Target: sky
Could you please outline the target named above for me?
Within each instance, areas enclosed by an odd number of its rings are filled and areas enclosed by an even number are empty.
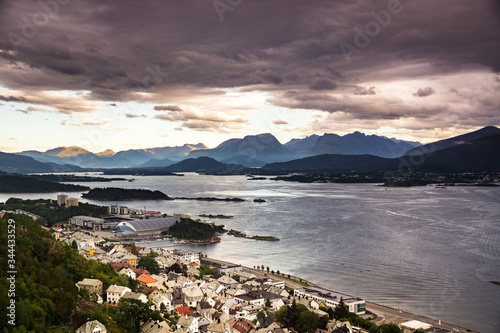
[[[425,143],[465,133],[490,125],[500,126],[500,2],[493,0],[280,0],[146,0],[136,1],[52,0],[26,1],[0,0],[0,151],[44,150],[61,146],[79,146],[93,152],[202,143],[212,148],[227,139],[262,133],[273,133],[281,143],[314,134],[333,133],[343,135],[357,131]]]

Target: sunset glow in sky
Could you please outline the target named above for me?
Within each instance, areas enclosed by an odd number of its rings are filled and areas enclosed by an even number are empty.
[[[357,131],[425,143],[465,133],[489,125],[500,126],[500,4],[494,0],[422,0],[418,1],[322,0],[244,0],[128,1],[61,0],[19,1],[0,1],[0,107],[3,125],[0,134],[0,151],[45,150],[60,146],[80,146],[93,152],[179,145],[200,142],[213,147],[225,140],[250,134],[273,133],[282,143],[307,135],[329,133],[345,134]]]

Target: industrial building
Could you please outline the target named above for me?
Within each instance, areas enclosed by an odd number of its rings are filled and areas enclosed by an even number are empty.
[[[80,229],[87,230],[99,231],[104,230],[112,230],[117,224],[117,222],[109,222],[104,219],[87,216],[74,216],[69,219],[69,223],[72,227],[76,227]]]
[[[121,236],[144,235],[154,234],[158,234],[167,229],[175,223],[180,221],[180,219],[173,217],[163,217],[165,218],[144,219],[140,219],[125,221],[120,222],[116,227],[115,231],[120,233]]]

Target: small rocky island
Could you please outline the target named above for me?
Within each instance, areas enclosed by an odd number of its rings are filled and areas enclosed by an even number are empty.
[[[271,236],[247,236],[245,233],[232,229],[228,231],[228,235],[231,235],[240,238],[252,239],[256,240],[273,241],[278,241],[281,239]]]
[[[226,219],[230,219],[234,217],[230,215],[216,214],[218,215],[208,214],[202,214],[197,216],[209,218]]]
[[[173,199],[180,200],[189,200],[208,201],[219,201],[238,202],[242,202],[246,200],[239,198],[225,198],[205,197],[176,197]]]

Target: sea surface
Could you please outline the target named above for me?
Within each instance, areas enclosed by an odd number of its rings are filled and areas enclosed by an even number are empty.
[[[168,176],[125,176],[136,180],[107,183],[80,183],[92,187],[143,188],[162,191],[170,196],[198,197],[207,196],[244,198],[246,202],[211,202],[180,200],[162,201],[102,202],[80,199],[100,205],[121,204],[133,208],[159,210],[163,213],[186,213],[197,219],[200,213],[234,215],[232,219],[213,219],[219,224],[252,235],[274,236],[280,238],[279,242],[256,241],[224,235],[220,244],[183,246],[198,250],[211,257],[249,266],[265,265],[274,270],[299,276],[330,289],[363,298],[367,300],[488,333],[500,333],[500,286],[488,282],[500,279],[500,187],[457,187],[437,188],[433,186],[405,188],[386,188],[371,184],[306,184],[269,180],[249,180],[244,176],[210,176],[186,173],[184,177]],[[27,198],[55,198],[57,194],[0,194],[0,203],[12,196]],[[172,243],[150,242],[146,246],[157,247]],[[254,198],[266,199],[264,203],[253,203]]]

